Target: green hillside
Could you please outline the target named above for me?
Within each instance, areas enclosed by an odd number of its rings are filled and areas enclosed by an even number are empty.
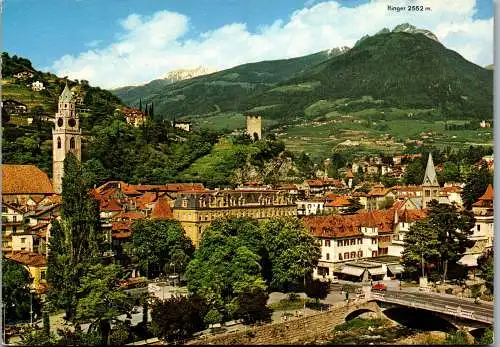
[[[266,90],[272,88],[278,83],[284,81],[305,71],[310,67],[326,60],[330,57],[340,54],[341,50],[335,49],[331,51],[324,51],[303,57],[246,64],[222,71],[179,82],[173,83],[167,80],[155,80],[143,86],[119,88],[111,91],[129,105],[137,105],[140,99],[147,103],[153,102],[158,113],[167,117],[182,117],[187,115],[206,114],[216,114],[227,111],[241,110],[241,104],[249,97],[260,94]]]

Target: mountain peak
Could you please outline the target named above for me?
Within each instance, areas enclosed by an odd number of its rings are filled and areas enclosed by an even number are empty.
[[[180,69],[171,71],[167,73],[163,79],[168,80],[175,82],[193,78],[196,77],[217,72],[217,70],[200,66],[199,67],[188,69]]]
[[[424,35],[429,38],[438,42],[440,42],[439,41],[435,34],[428,30],[424,29],[420,29],[408,23],[404,23],[399,25],[398,25],[391,31],[394,32],[403,32],[417,34],[419,33]]]

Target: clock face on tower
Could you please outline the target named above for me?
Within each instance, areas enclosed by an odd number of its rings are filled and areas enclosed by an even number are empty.
[[[74,127],[76,124],[76,122],[74,118],[70,118],[68,122],[68,123],[70,127]]]
[[[60,116],[60,118],[58,118],[57,123],[58,126],[61,127],[63,126],[63,120]]]

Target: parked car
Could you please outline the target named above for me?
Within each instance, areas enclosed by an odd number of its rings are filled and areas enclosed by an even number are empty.
[[[386,291],[387,289],[387,285],[386,285],[382,283],[377,283],[373,285],[372,284],[372,289],[375,290],[382,291]]]
[[[330,283],[339,283],[339,280],[337,276],[332,276],[330,281],[332,282]]]

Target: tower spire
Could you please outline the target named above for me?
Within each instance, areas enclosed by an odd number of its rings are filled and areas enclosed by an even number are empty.
[[[429,153],[428,161],[427,164],[424,177],[423,184],[421,185],[432,186],[439,186],[435,169],[432,157],[432,153]]]

